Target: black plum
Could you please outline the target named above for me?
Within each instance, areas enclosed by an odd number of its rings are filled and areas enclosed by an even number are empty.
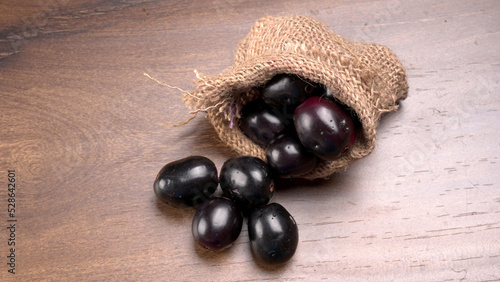
[[[246,214],[253,208],[257,206],[267,204],[274,194],[274,176],[272,171],[268,165],[259,158],[247,156],[242,156],[229,159],[223,165],[220,172],[220,185],[224,195],[232,199],[242,211]]]
[[[297,177],[306,174],[314,169],[317,163],[317,157],[306,149],[300,142],[296,136],[292,135],[283,135],[271,142],[266,151],[266,155],[269,165],[281,178],[288,178]]]
[[[167,164],[160,170],[154,182],[154,191],[157,197],[164,202],[174,207],[183,208],[196,206],[200,204],[210,197],[215,192],[218,185],[218,180],[217,169],[214,163],[208,158],[200,156],[191,156]]]
[[[294,123],[297,134],[302,144],[310,151],[322,159],[331,161],[337,159],[348,152],[355,140],[356,134],[355,126],[353,121],[348,113],[333,101],[320,97],[314,96],[309,98],[295,109],[294,116]]]
[[[347,113],[348,113],[352,120],[354,124],[356,131],[360,130],[362,126],[357,115],[355,111],[350,108],[339,101],[338,99],[331,90],[323,86],[315,88],[315,96],[325,97],[334,102],[340,107]]]
[[[293,113],[291,114],[289,119],[287,119],[282,112],[266,103],[261,99],[257,99],[248,103],[242,108],[241,117],[239,121],[239,126],[243,133],[254,142],[262,147],[266,147],[271,141],[291,128],[293,128]]]
[[[299,237],[298,228],[296,222],[287,210],[279,204],[275,203],[274,203],[255,209],[251,214],[248,220],[248,228],[251,245],[252,250],[256,257],[265,263],[273,265],[285,263],[295,254],[297,248]]]
[[[241,232],[243,221],[243,216],[233,201],[222,197],[212,197],[198,207],[194,215],[192,223],[192,233],[196,242],[201,246],[212,251],[219,251],[231,246],[238,237]]]
[[[304,101],[314,92],[315,86],[314,84],[303,79],[298,76],[290,74],[278,74],[265,84],[265,85],[261,90],[263,99],[276,106],[283,107],[290,109],[294,108]]]

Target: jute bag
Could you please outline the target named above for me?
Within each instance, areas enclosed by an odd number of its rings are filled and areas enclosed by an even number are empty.
[[[281,73],[296,74],[313,82],[323,84],[331,90],[339,101],[355,111],[362,125],[362,136],[357,139],[348,154],[335,161],[321,161],[313,171],[301,177],[308,179],[325,178],[338,171],[344,169],[354,161],[370,154],[374,149],[376,138],[376,128],[383,113],[398,109],[398,100],[407,98],[408,86],[404,68],[394,53],[386,47],[378,44],[349,41],[331,31],[322,23],[312,18],[303,16],[292,16],[288,17],[265,17],[257,20],[247,36],[238,44],[234,59],[234,64],[215,77],[210,77],[197,74],[194,92],[183,94],[183,101],[195,112],[204,111],[222,141],[239,154],[253,156],[266,160],[265,149],[253,143],[240,131],[237,125],[241,109],[246,103],[257,98],[259,92],[252,89],[263,85],[274,76]]]

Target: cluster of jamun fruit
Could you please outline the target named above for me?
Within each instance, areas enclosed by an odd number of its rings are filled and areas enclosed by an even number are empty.
[[[279,176],[284,178],[299,177],[312,171],[316,166],[319,160],[334,161],[348,153],[356,138],[356,133],[359,123],[355,113],[336,100],[332,92],[322,85],[313,83],[295,75],[281,74],[274,77],[261,88],[257,89],[261,97],[246,104],[242,109],[239,127],[244,134],[255,143],[266,149],[267,162]]]
[[[224,163],[219,174],[214,163],[208,158],[201,156],[192,156],[166,164],[159,172],[154,183],[154,192],[159,199],[176,208],[196,207],[192,223],[192,233],[195,241],[201,246],[212,251],[219,251],[230,247],[241,233],[244,217],[248,217],[248,229],[252,252],[259,260],[267,264],[280,264],[289,260],[294,254],[297,248],[299,235],[296,221],[283,206],[277,203],[270,203],[275,191],[275,177],[286,178],[299,177],[308,173],[315,168],[319,160],[329,161],[338,159],[347,153],[355,141],[357,121],[354,114],[336,101],[331,91],[324,86],[313,83],[295,75],[281,74],[271,79],[266,85],[258,89],[260,98],[247,103],[242,109],[239,127],[248,138],[265,149],[267,162],[256,157],[244,156],[231,158]],[[216,193],[219,186],[221,194]]]

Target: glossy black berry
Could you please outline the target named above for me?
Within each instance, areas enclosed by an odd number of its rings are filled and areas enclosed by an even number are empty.
[[[223,165],[220,172],[220,186],[225,196],[231,198],[244,213],[248,213],[254,207],[266,204],[270,201],[274,193],[274,176],[269,166],[259,158],[247,156],[242,156],[229,159]]]
[[[198,156],[192,156],[166,164],[159,172],[154,182],[154,191],[157,197],[164,202],[175,207],[182,208],[196,206],[200,204],[210,197],[215,191],[218,185],[217,169],[214,163],[206,157]]]
[[[314,96],[309,98],[295,109],[294,116],[294,123],[297,134],[301,142],[308,150],[312,152],[320,158],[326,160],[335,160],[348,152],[355,140],[356,134],[355,126],[349,114],[336,103],[326,98]]]
[[[333,92],[329,89],[323,86],[315,88],[315,96],[325,97],[334,102],[348,114],[351,118],[354,124],[356,131],[362,130],[361,129],[362,125],[355,111],[339,101],[339,100]]]
[[[248,228],[252,251],[258,259],[267,264],[281,264],[289,260],[295,253],[297,248],[299,237],[297,224],[293,218],[285,208],[279,204],[275,203],[257,208],[251,214],[248,220]]]
[[[219,251],[231,246],[238,237],[241,231],[243,222],[243,216],[236,206],[234,202],[226,198],[218,197],[213,197],[206,201],[198,207],[194,215],[192,223],[192,233],[195,240],[200,246],[213,251]]]
[[[284,107],[291,110],[307,99],[314,91],[315,85],[298,76],[290,74],[280,74],[275,76],[269,81],[265,85],[261,90],[263,99],[272,104],[279,107]]]
[[[268,161],[270,167],[282,178],[291,178],[301,176],[311,171],[316,167],[317,161],[317,157],[306,149],[295,135],[282,135],[271,143],[268,147],[266,151],[267,163]]]
[[[244,134],[255,143],[265,148],[270,142],[278,136],[293,128],[293,113],[289,115],[288,120],[286,117],[281,111],[274,107],[272,107],[266,103],[261,99],[257,99],[248,103],[242,108],[241,117],[239,121],[239,127]]]

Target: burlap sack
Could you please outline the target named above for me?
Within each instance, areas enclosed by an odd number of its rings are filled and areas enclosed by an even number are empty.
[[[295,74],[328,87],[340,101],[356,112],[362,125],[362,136],[358,138],[348,154],[335,161],[323,161],[310,173],[302,177],[307,179],[324,178],[346,167],[356,160],[368,155],[373,151],[376,139],[376,129],[382,113],[398,109],[398,100],[406,98],[408,90],[405,71],[400,61],[390,49],[382,45],[349,41],[329,30],[327,26],[316,20],[305,16],[292,16],[290,17],[265,17],[256,21],[250,32],[238,45],[235,53],[234,64],[226,69],[218,76],[210,77],[197,74],[194,91],[183,95],[186,105],[195,111],[205,111],[209,119],[221,140],[239,154],[254,156],[266,160],[265,150],[248,139],[239,129],[237,124],[241,109],[244,104],[257,98],[258,93],[251,89],[263,85],[275,75],[282,73]]]

